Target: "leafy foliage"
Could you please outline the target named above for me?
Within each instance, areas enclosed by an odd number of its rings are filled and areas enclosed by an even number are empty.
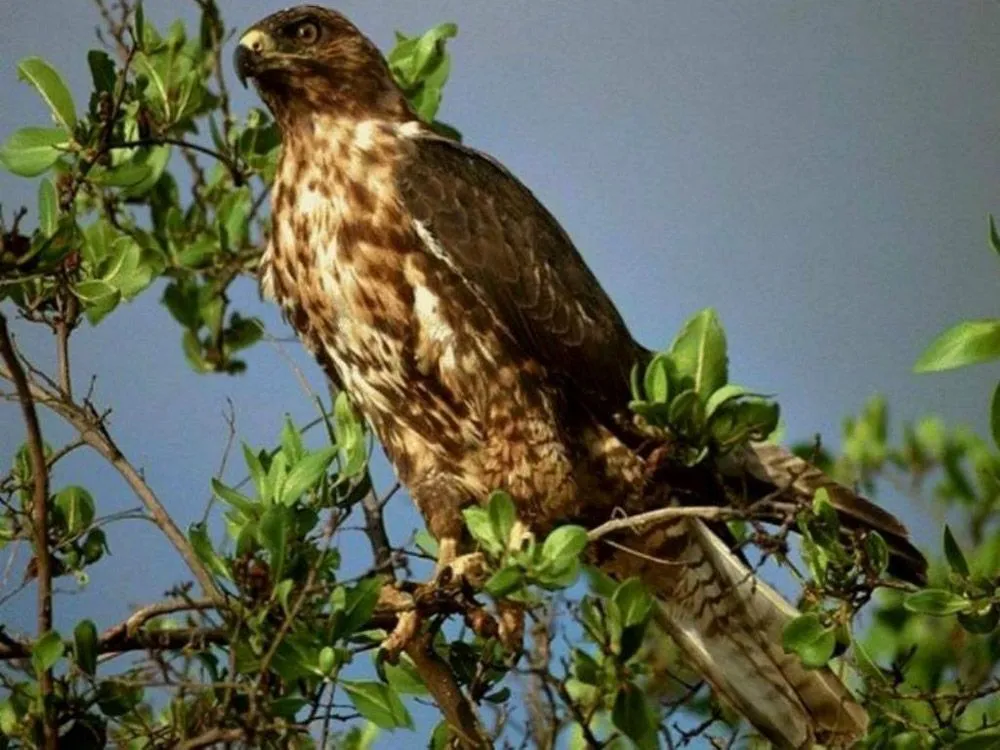
[[[638,364],[632,371],[632,401],[629,406],[654,433],[679,439],[686,454],[686,462],[693,465],[712,455],[720,455],[747,441],[767,439],[778,427],[779,407],[775,401],[728,382],[728,363],[725,334],[714,310],[706,309],[695,315],[685,324],[669,349],[654,356],[641,373]]]

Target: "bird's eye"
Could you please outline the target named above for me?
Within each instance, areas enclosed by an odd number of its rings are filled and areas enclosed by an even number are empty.
[[[295,29],[295,38],[300,41],[306,44],[311,44],[315,42],[319,35],[319,29],[315,23],[307,21],[297,25]]]

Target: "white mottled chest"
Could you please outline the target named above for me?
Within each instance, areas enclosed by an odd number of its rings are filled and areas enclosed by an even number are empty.
[[[308,141],[292,140],[284,148],[272,197],[272,235],[260,269],[263,294],[279,302],[308,349],[329,359],[345,387],[368,408],[393,411],[404,394],[414,366],[422,374],[455,365],[454,330],[445,322],[439,297],[431,288],[416,262],[420,247],[399,248],[400,228],[409,219],[397,200],[393,169],[409,131],[396,125],[374,122],[347,124],[332,120],[315,125]]]

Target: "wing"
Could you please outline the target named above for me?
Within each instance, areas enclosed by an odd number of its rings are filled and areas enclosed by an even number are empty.
[[[617,310],[560,225],[526,187],[500,165],[488,157],[451,140],[430,136],[417,136],[412,156],[401,165],[398,186],[405,207],[417,222],[427,248],[459,275],[508,333],[513,343],[544,366],[551,375],[574,388],[585,398],[587,407],[606,415],[624,409],[628,399],[628,378],[632,365],[644,357],[646,351],[633,340]]]

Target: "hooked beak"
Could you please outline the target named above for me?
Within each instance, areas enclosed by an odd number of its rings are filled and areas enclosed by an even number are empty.
[[[243,86],[247,87],[247,79],[256,77],[260,72],[270,53],[275,47],[273,39],[265,32],[259,29],[251,29],[242,36],[238,43],[234,53],[234,65],[238,79]]]

